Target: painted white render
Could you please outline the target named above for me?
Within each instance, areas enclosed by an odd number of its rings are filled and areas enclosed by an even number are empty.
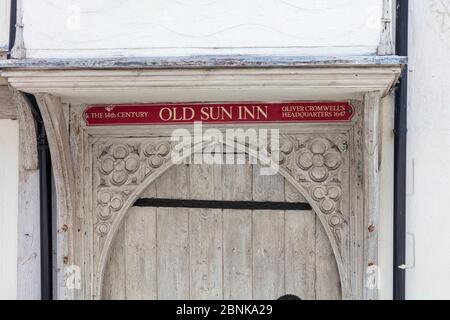
[[[1,119],[0,124],[0,201],[1,204],[0,209],[0,299],[16,299],[17,272],[17,228],[18,206],[18,200],[19,160],[19,137],[18,121]]]
[[[9,32],[10,10],[10,1],[8,0],[0,0],[0,55],[2,51],[6,51],[8,50],[9,38]]]
[[[278,53],[308,55],[364,55],[375,54],[380,40],[383,0],[244,0],[155,0],[149,1],[131,0],[127,1],[111,0],[40,0],[24,0],[23,5],[24,40],[27,58],[113,56],[185,55],[194,54],[274,54]]]
[[[450,215],[447,202],[450,195],[450,189],[448,183],[450,179],[450,66],[450,0],[411,0],[410,5],[410,40],[409,59],[408,152],[407,229],[415,238],[415,264],[411,266],[414,259],[410,254],[408,265],[412,267],[406,273],[407,299],[450,299],[450,234],[447,228],[450,224]]]

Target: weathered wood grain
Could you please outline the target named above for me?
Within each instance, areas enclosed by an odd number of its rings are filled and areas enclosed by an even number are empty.
[[[158,231],[157,240],[157,263],[158,299],[165,300],[177,299],[184,300],[190,298],[190,255],[189,214],[189,209],[177,208],[157,208],[157,227]]]
[[[253,213],[253,272],[253,299],[274,300],[285,294],[285,270],[284,247],[284,230],[285,226],[284,211],[261,211],[255,210]]]
[[[126,277],[125,290],[127,299],[157,299],[157,280],[156,263],[157,227],[156,208],[144,208],[132,207],[124,222],[125,244],[125,264],[123,267],[126,271]]]
[[[304,299],[341,299],[340,280],[334,255],[323,227],[313,212],[296,211],[215,209],[159,208],[141,207],[138,211],[143,214],[137,219],[136,208],[130,209],[125,220],[124,253],[116,249],[115,253],[125,255],[123,269],[125,270],[126,282],[123,289],[126,293],[126,298],[190,299],[276,299],[285,294],[294,294]],[[209,199],[214,200],[221,199],[234,200],[245,199],[296,202],[305,201],[304,197],[280,175],[261,177],[258,165],[223,166],[209,165],[183,165],[171,168],[143,193],[149,197]],[[156,290],[143,295],[146,275],[154,277]],[[148,228],[152,234],[149,239],[145,237]],[[111,284],[106,284],[106,288],[111,288]],[[116,285],[115,290],[120,290]]]
[[[285,268],[286,294],[293,294],[304,300],[314,300],[316,296],[315,291],[316,269],[316,214],[312,211],[285,211]],[[285,191],[286,201],[291,202],[296,202],[305,201],[304,198],[289,182],[285,181]]]
[[[191,199],[218,200],[222,198],[222,165],[200,165],[194,164],[189,166],[190,173],[189,182],[189,193]]]
[[[303,300],[314,300],[316,296],[315,291],[316,270],[315,269],[316,252],[315,225],[315,212],[286,211],[285,214],[285,268],[286,294],[293,294],[299,297]]]
[[[126,299],[126,292],[125,288],[126,284],[125,254],[125,229],[122,224],[117,233],[113,242],[106,266],[104,280],[103,279],[102,298],[110,300],[122,300]]]
[[[222,238],[222,210],[218,209],[189,209],[190,215],[189,228],[190,238],[190,266],[191,270],[190,281],[190,299],[223,299]]]
[[[158,299],[166,300],[173,299],[189,299],[190,266],[189,227],[189,210],[182,208],[157,208],[157,262]],[[160,198],[164,198],[187,199],[189,192],[188,184],[190,171],[188,166],[184,165],[178,165],[173,167],[155,182],[155,188],[156,196]]]
[[[296,55],[288,56],[278,55],[274,56],[254,55],[241,55],[237,56],[223,55],[202,55],[196,56],[163,57],[128,57],[77,59],[59,59],[55,58],[43,59],[22,59],[6,60],[0,61],[0,68],[17,68],[46,69],[87,69],[91,68],[100,69],[105,69],[118,68],[122,69],[139,68],[152,68],[156,69],[165,68],[203,68],[236,67],[253,67],[257,68],[278,67],[288,67],[309,66],[313,65],[320,66],[356,66],[399,65],[407,62],[407,58],[399,56],[343,56],[337,57],[323,56],[300,56]]]
[[[70,290],[65,284],[66,270],[66,266],[74,264],[73,248],[73,244],[75,229],[75,220],[77,209],[77,201],[75,201],[76,189],[75,182],[74,169],[70,147],[69,131],[66,125],[66,121],[60,98],[44,93],[40,93],[35,95],[44,123],[47,134],[51,157],[56,193],[57,223],[57,229],[62,230],[63,226],[67,226],[67,231],[57,232],[57,261],[56,259],[58,285],[57,288],[57,297],[61,299],[73,299],[74,295],[74,290]]]
[[[224,299],[239,300],[243,299],[246,300],[252,299],[253,295],[252,289],[253,285],[252,250],[252,210],[223,210],[223,256],[224,282],[223,286],[224,290]]]
[[[363,154],[364,158],[364,194],[365,204],[364,227],[365,234],[364,239],[364,253],[365,271],[364,298],[370,300],[378,298],[378,228],[379,210],[380,206],[379,202],[380,190],[379,160],[380,138],[379,132],[380,118],[380,106],[381,92],[370,92],[365,95],[364,110],[364,150]]]
[[[189,186],[190,176],[190,171],[189,166],[183,165],[178,165],[173,167],[166,172],[153,184],[148,188],[154,187],[155,194],[158,198],[175,199],[188,199],[190,190]],[[142,194],[141,198],[142,197],[150,197],[148,190]]]
[[[222,165],[223,179],[223,189],[222,187],[223,200],[252,200],[252,179],[253,174],[251,165],[246,164],[244,165]]]
[[[22,92],[14,91],[14,102],[17,106],[17,114],[19,122],[19,177],[18,234],[17,298],[27,300],[37,300],[41,298],[40,281],[40,219],[39,178],[37,148],[36,125],[27,101]]]
[[[336,259],[327,236],[320,220],[316,218],[316,279],[315,283],[316,299],[319,300],[340,300],[342,296],[341,291],[340,279],[336,262]]]
[[[284,179],[280,174],[272,175],[261,175],[261,167],[258,165],[253,165],[253,201],[285,201]]]
[[[41,291],[40,280],[41,276],[40,271],[40,223],[39,174],[39,170],[24,170],[23,167],[19,171],[19,199],[18,226],[18,250],[17,254],[18,258],[17,263],[17,299],[22,300],[40,300],[41,296]]]

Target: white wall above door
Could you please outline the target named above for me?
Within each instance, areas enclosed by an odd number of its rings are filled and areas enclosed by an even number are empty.
[[[24,0],[23,9],[24,36],[27,58],[58,57],[62,58],[75,57],[135,56],[164,55],[212,54],[263,54],[290,53],[298,55],[367,55],[376,53],[382,29],[382,18],[383,0],[239,0],[153,0],[149,1],[131,0],[126,1],[116,0]]]

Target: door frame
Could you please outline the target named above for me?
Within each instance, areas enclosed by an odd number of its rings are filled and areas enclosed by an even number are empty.
[[[205,81],[187,91],[175,84],[170,89],[172,93],[179,89],[181,94],[176,98],[188,102],[193,93],[205,101],[212,101],[211,97],[218,93],[218,97],[223,100],[223,95],[234,91],[240,101],[252,95],[252,100],[260,100],[259,95],[268,101],[279,100],[286,96],[289,100],[347,100],[354,99],[363,105],[364,113],[361,128],[361,155],[364,160],[361,165],[364,193],[362,209],[364,213],[364,220],[360,229],[355,231],[364,239],[364,257],[361,270],[364,280],[356,285],[363,299],[377,299],[376,278],[376,269],[378,265],[378,242],[377,238],[379,205],[379,136],[380,130],[379,115],[381,98],[388,94],[398,78],[405,61],[398,57],[375,57],[368,59],[352,59],[320,62],[304,61],[296,65],[292,61],[277,63],[275,69],[269,68],[267,62],[260,67],[251,66],[252,76],[255,81],[251,90],[243,92],[244,85],[239,80],[243,70],[231,64],[225,67],[228,74],[236,76],[227,80],[227,92],[222,92]],[[33,70],[25,70],[11,66],[2,72],[14,88],[36,94],[48,134],[54,170],[57,198],[58,249],[57,247],[58,287],[57,297],[61,299],[82,299],[97,298],[92,295],[93,284],[82,274],[81,290],[67,286],[71,272],[68,271],[72,265],[87,266],[86,272],[90,275],[94,272],[91,259],[79,253],[88,251],[88,244],[79,238],[81,230],[85,230],[84,221],[91,208],[84,205],[78,205],[80,198],[85,196],[83,189],[86,178],[90,173],[91,168],[82,165],[90,162],[83,151],[91,133],[83,132],[83,128],[69,127],[69,119],[82,123],[82,118],[70,119],[78,115],[69,114],[70,105],[75,105],[82,101],[99,102],[109,102],[109,94],[117,90],[95,81],[87,89],[64,84],[68,72],[75,77],[96,77],[106,71],[101,69],[95,69],[95,63],[90,69],[85,67],[65,70],[64,79],[58,73],[64,66],[40,69],[35,66]],[[153,94],[159,88],[146,84],[144,95],[138,95],[134,89],[130,90],[120,98],[129,101],[149,102],[156,97],[161,101],[161,94]],[[112,70],[109,65],[110,74],[121,74],[119,78],[125,88],[136,84],[136,78],[142,75],[141,70],[124,70],[120,67]],[[194,78],[198,76],[204,77],[225,71],[223,65],[221,69],[197,69],[192,73]],[[286,64],[283,70],[291,73],[291,83],[281,87],[278,82],[281,65]],[[302,72],[320,75],[329,81],[326,85],[302,78]],[[47,75],[52,81],[45,83],[45,87],[38,84],[43,75]],[[172,75],[180,74],[186,76],[185,69],[171,69]],[[161,69],[150,71],[156,74],[167,72]],[[25,82],[20,81],[24,77],[34,80]],[[74,130],[81,130],[74,136]],[[189,77],[184,77],[189,84]]]

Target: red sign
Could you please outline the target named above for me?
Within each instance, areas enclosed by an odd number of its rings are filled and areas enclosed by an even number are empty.
[[[345,102],[283,102],[270,103],[261,102],[257,103],[196,103],[162,104],[93,105],[86,108],[84,115],[87,126],[139,125],[156,124],[174,124],[199,122],[208,123],[258,123],[281,122],[346,122],[351,120],[354,113],[351,105]]]

